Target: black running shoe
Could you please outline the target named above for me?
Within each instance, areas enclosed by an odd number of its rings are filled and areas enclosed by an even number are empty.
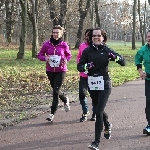
[[[91,121],[96,121],[96,114],[94,112],[92,115]]]
[[[104,131],[104,136],[106,139],[110,139],[111,137],[111,132],[112,124],[109,124],[109,128],[105,128]]]
[[[150,125],[147,125],[145,129],[143,129],[143,134],[145,134],[150,135]]]
[[[89,149],[94,150],[99,150],[98,144],[99,145],[98,143],[94,141],[94,142],[91,143],[88,147]]]

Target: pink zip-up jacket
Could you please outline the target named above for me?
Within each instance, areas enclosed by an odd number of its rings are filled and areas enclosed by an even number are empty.
[[[66,42],[62,41],[57,45],[53,45],[50,41],[51,40],[47,40],[42,46],[40,51],[39,52],[37,56],[39,60],[44,61],[46,61],[46,56],[51,55],[56,55],[61,56],[61,61],[65,61],[64,60],[68,62],[72,57],[72,55],[68,45]],[[51,67],[49,63],[47,61],[46,63],[46,71],[55,72],[65,72],[69,69],[67,69],[67,65],[65,64],[66,65],[61,65],[61,62],[59,66],[60,67]]]
[[[79,63],[80,58],[82,54],[83,50],[89,46],[86,42],[84,42],[80,44],[77,56],[77,63]],[[84,77],[88,77],[87,74],[83,73],[85,72],[80,72],[80,76]]]

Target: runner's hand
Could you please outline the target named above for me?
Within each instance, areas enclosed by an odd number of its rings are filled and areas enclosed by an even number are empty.
[[[68,60],[65,59],[61,60],[61,64],[63,67],[66,63],[67,65],[67,61]]]
[[[143,79],[147,78],[146,77],[146,73],[142,71],[140,73],[140,77]]]
[[[45,57],[45,59],[48,63],[50,59],[50,55],[49,55]]]

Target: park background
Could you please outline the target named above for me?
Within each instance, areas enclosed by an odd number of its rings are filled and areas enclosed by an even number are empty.
[[[65,93],[69,95],[71,102],[74,102],[78,100],[78,86],[79,74],[76,68],[76,57],[79,45],[83,40],[85,29],[89,28],[100,27],[106,31],[108,35],[108,46],[112,48],[117,52],[126,58],[127,64],[125,67],[118,66],[114,61],[110,63],[109,71],[113,82],[113,87],[120,85],[124,83],[138,78],[139,76],[134,63],[134,57],[136,52],[141,46],[145,44],[145,37],[150,25],[150,15],[149,0],[142,1],[138,0],[130,1],[117,1],[111,0],[107,1],[101,0],[41,0],[43,1],[35,0],[1,0],[0,5],[0,124],[1,128],[11,125],[49,111],[49,107],[51,102],[51,89],[45,73],[45,63],[37,60],[36,56],[43,42],[50,38],[52,27],[59,24],[65,28],[64,40],[70,45],[73,56],[72,60],[68,64],[68,68],[67,77],[62,87]]]

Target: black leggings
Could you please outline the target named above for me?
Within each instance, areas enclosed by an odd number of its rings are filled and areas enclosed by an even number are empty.
[[[53,89],[53,99],[51,109],[51,114],[55,114],[56,111],[58,106],[59,98],[63,101],[62,102],[66,103],[67,100],[64,94],[60,89],[63,82],[66,76],[66,72],[49,72],[47,71],[46,73],[50,82],[50,84]]]
[[[146,103],[146,109],[145,107],[146,118],[149,125],[150,125],[150,80],[145,80],[145,89]]]
[[[107,88],[109,89],[105,89],[100,91],[93,90],[89,91],[90,93],[90,97],[91,95],[93,105],[96,107],[96,115],[95,130],[95,141],[99,143],[100,141],[101,131],[102,133],[103,127],[103,119],[104,119],[103,117],[104,115],[106,120],[108,116],[104,114],[104,110],[108,100],[109,96],[111,92],[111,88]]]

